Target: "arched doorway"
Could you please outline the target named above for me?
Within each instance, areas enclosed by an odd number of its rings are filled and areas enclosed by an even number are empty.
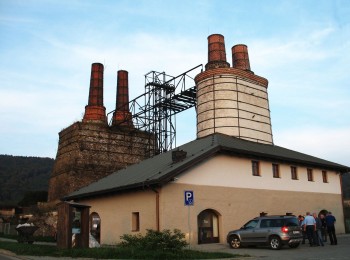
[[[210,209],[206,209],[199,214],[197,219],[198,227],[198,244],[211,243],[218,243],[219,241],[219,222],[218,213],[215,211]]]
[[[92,236],[96,239],[99,244],[100,242],[100,236],[101,220],[99,214],[95,212],[94,212],[90,214],[90,232]]]

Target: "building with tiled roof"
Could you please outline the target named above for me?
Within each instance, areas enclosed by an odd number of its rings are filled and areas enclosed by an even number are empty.
[[[296,215],[330,209],[337,219],[336,230],[341,233],[345,232],[340,175],[350,171],[349,167],[274,145],[273,140],[267,91],[268,80],[254,74],[250,69],[247,47],[243,45],[232,46],[232,69],[227,62],[223,36],[216,34],[208,37],[209,47],[207,69],[196,76],[197,98],[197,139],[170,151],[149,158],[115,172],[63,197],[64,201],[73,201],[90,207],[90,231],[96,232],[92,218],[98,222],[98,234],[101,244],[114,244],[120,241],[120,235],[127,234],[145,233],[147,229],[179,229],[186,234],[186,238],[191,244],[225,242],[227,233],[242,226],[245,222],[263,212],[270,214],[292,214]]]

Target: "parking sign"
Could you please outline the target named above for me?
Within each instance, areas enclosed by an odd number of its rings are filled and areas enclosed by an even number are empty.
[[[193,191],[186,190],[188,191],[184,191],[184,202],[185,206],[193,206],[194,204],[194,196]]]

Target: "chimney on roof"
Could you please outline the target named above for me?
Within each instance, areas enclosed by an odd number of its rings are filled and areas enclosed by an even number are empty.
[[[235,45],[231,48],[232,52],[232,67],[238,69],[247,70],[245,71],[250,71],[250,64],[249,59],[247,46],[243,44],[237,44],[239,45]]]
[[[83,122],[96,122],[107,123],[106,110],[103,104],[103,75],[104,69],[103,64],[99,63],[92,63],[90,83],[89,98],[88,104],[85,108],[85,113],[83,118]]]
[[[205,66],[206,70],[210,69],[221,68],[226,68],[230,67],[229,63],[226,60],[226,54],[225,47],[224,36],[220,34],[213,34],[209,36],[208,37],[208,62]]]
[[[176,163],[185,159],[187,155],[187,152],[183,150],[175,150],[173,151],[172,152],[172,159],[173,163]]]
[[[132,119],[132,115],[129,111],[129,100],[128,79],[128,72],[124,70],[119,70],[118,72],[117,85],[116,106],[116,108],[113,114],[113,118],[112,125],[114,126],[119,125],[117,126],[122,126],[133,127]]]

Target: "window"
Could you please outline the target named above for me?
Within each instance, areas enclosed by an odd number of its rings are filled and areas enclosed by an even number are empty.
[[[252,229],[256,227],[259,221],[260,220],[252,220],[250,221],[244,225],[245,229]]]
[[[139,212],[133,212],[132,215],[132,231],[139,231],[140,229],[140,225]]]
[[[260,176],[259,161],[252,161],[252,172],[253,176]]]
[[[273,177],[276,178],[280,178],[279,167],[279,165],[277,164],[272,164],[273,173]]]
[[[322,171],[322,178],[324,183],[328,183],[327,171]]]
[[[291,166],[291,179],[296,180],[298,180],[297,171],[297,167],[293,166]]]
[[[312,169],[308,168],[307,171],[308,182],[309,181],[314,181],[313,177],[313,173]]]
[[[284,225],[289,227],[292,226],[299,226],[299,223],[297,218],[287,218],[289,219],[285,219],[285,223]]]

